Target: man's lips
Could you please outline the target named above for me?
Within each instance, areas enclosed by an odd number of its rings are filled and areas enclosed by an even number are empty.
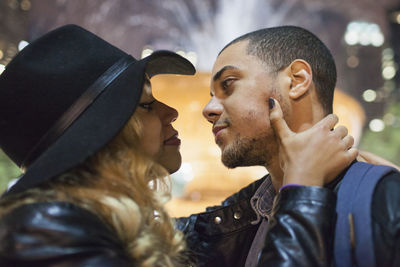
[[[178,146],[181,144],[181,140],[178,137],[178,133],[175,134],[169,138],[164,141],[164,145],[173,145]]]
[[[220,133],[221,133],[223,129],[227,128],[227,126],[214,126],[212,130],[215,136],[216,139]]]

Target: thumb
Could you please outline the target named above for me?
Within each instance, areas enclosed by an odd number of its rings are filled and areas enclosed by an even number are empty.
[[[269,98],[270,116],[270,122],[273,129],[278,138],[281,139],[286,137],[292,134],[292,131],[291,131],[283,117],[283,113],[280,106],[279,102],[273,98]]]

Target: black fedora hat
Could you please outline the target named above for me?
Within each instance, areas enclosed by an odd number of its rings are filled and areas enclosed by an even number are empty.
[[[25,47],[6,67],[0,78],[0,148],[19,166],[26,171],[18,181],[5,195],[17,193],[38,185],[81,163],[109,142],[121,129],[133,114],[141,96],[145,73],[150,77],[159,74],[178,74],[193,75],[195,70],[192,64],[184,58],[170,51],[156,51],[146,58],[138,60],[90,32],[76,25],[66,25],[50,32]]]

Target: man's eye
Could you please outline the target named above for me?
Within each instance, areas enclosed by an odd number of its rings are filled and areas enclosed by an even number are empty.
[[[222,80],[221,85],[224,90],[228,89],[231,84],[233,83],[234,79],[227,79],[223,81]]]
[[[149,111],[151,111],[153,109],[152,104],[156,101],[154,100],[155,101],[140,103],[139,105],[140,107],[145,109]]]

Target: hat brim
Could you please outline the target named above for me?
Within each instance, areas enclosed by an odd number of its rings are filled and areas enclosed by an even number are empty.
[[[190,75],[194,75],[196,71],[193,65],[187,60],[181,56],[175,53],[168,51],[164,50],[156,51],[147,57],[141,60],[146,66],[145,70],[147,74],[148,74],[150,78],[155,75],[160,74],[175,74]]]
[[[150,77],[159,74],[176,74],[191,75],[195,74],[195,68],[188,60],[170,51],[156,51],[149,56],[132,64],[113,81],[72,124],[47,150],[32,163],[25,173],[4,195],[8,195],[18,193],[39,185],[60,174],[80,164],[107,144],[122,129],[134,112],[141,97],[145,73]]]

